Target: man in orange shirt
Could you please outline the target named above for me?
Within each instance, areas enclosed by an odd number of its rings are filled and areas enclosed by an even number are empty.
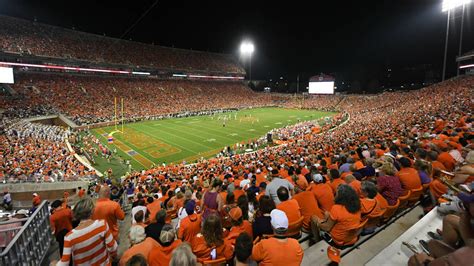
[[[72,212],[70,208],[65,208],[61,205],[63,204],[61,200],[56,200],[51,204],[52,212],[50,219],[50,223],[52,228],[53,234],[54,234],[59,245],[60,251],[60,257],[63,253],[64,241],[64,237],[68,232],[72,230]]]
[[[295,222],[299,219],[301,218],[301,214],[300,207],[298,203],[295,199],[289,199],[289,192],[287,188],[285,187],[280,187],[277,191],[277,195],[281,203],[276,206],[276,208],[283,211],[286,215],[290,224],[294,223]]]
[[[312,232],[314,236],[314,232],[312,231],[312,227],[313,228],[317,229],[313,226],[316,226],[315,221],[319,218],[323,218],[324,214],[319,207],[316,200],[311,191],[303,191],[298,188],[294,188],[296,193],[293,198],[293,199],[297,201],[301,209],[301,213],[304,218],[303,223],[303,229],[307,232]],[[311,222],[314,221],[314,224]]]
[[[185,208],[186,212],[188,216],[181,220],[180,226],[178,232],[178,239],[191,243],[192,238],[196,236],[201,230],[201,216],[195,213],[195,208],[196,204],[195,201],[191,200],[186,203]]]
[[[99,220],[104,219],[107,223],[113,236],[115,240],[118,240],[118,232],[119,228],[118,225],[117,220],[122,220],[125,218],[125,214],[118,203],[114,201],[110,200],[110,188],[107,186],[102,186],[99,191],[99,197],[96,204],[92,217],[93,220]]]
[[[148,258],[148,262],[150,266],[169,266],[173,250],[183,242],[179,239],[175,240],[175,232],[172,226],[168,224],[166,224],[161,232],[160,237],[160,247],[152,249],[149,253]]]
[[[161,204],[162,202],[157,199],[155,199],[152,197],[148,197],[147,200],[148,204],[146,208],[149,216],[150,223],[156,222],[155,217],[157,213],[161,210]]]
[[[271,223],[275,237],[270,237],[272,238],[262,240],[255,245],[252,250],[252,258],[261,266],[273,265],[280,266],[296,266],[301,264],[303,258],[304,252],[300,245],[296,239],[288,238],[285,235],[288,229],[288,220],[284,212],[275,208],[270,214],[271,218]]]
[[[337,187],[342,184],[345,184],[345,182],[341,177],[338,170],[334,169],[331,169],[329,172],[329,176],[331,180],[330,185],[332,189],[333,195],[337,191]],[[346,172],[343,174],[345,174],[344,176],[348,174],[350,174],[350,172]]]
[[[314,183],[311,183],[309,189],[313,194],[318,204],[323,212],[326,211],[330,211],[331,208],[334,204],[334,195],[332,189],[328,183],[326,183],[326,179],[320,174],[313,174],[312,178]]]
[[[406,191],[419,188],[422,186],[420,177],[416,169],[415,169],[411,167],[411,163],[409,159],[405,157],[403,157],[399,159],[401,166],[400,172],[399,170],[398,174],[397,174],[404,189]]]
[[[236,238],[243,232],[244,232],[251,236],[253,235],[253,231],[252,226],[248,220],[244,220],[243,218],[242,211],[239,207],[234,207],[229,211],[229,215],[231,219],[232,225],[232,226],[228,235],[226,239],[230,244],[235,245]]]

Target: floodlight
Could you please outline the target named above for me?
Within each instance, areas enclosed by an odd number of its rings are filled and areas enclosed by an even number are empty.
[[[471,2],[471,0],[443,0],[442,7],[442,12],[445,12],[453,9],[460,6],[467,4]]]
[[[253,53],[254,49],[254,45],[252,43],[248,42],[243,42],[240,47],[240,50],[242,54],[249,54],[251,55]]]

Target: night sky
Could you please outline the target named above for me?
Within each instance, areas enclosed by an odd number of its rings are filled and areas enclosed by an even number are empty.
[[[441,0],[396,0],[332,1],[281,1],[286,4],[271,1],[184,1],[160,0],[150,13],[124,38],[138,41],[188,49],[237,54],[240,43],[244,38],[255,42],[256,50],[252,58],[252,78],[257,79],[267,79],[282,76],[294,81],[297,74],[308,75],[323,73],[348,73],[364,69],[416,66],[422,64],[430,64],[438,68],[442,66],[447,14],[441,12]],[[111,1],[107,0],[94,1],[88,0],[77,1],[55,0],[0,0],[0,14],[28,19],[69,28],[116,37],[121,36],[156,0]],[[457,53],[460,23],[460,11],[452,22],[448,66],[448,77],[455,73],[454,57]],[[466,11],[463,52],[474,49],[474,25],[473,20],[474,4],[470,4]]]

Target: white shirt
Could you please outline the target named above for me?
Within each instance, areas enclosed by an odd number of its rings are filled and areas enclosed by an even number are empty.
[[[135,214],[139,211],[142,210],[144,214],[144,218],[145,217],[147,210],[148,209],[144,206],[139,206],[141,205],[134,207],[132,209],[131,215],[132,213],[132,224],[136,224],[137,223],[134,218]]]

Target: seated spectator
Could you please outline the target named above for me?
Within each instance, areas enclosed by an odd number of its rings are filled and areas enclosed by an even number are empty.
[[[277,194],[279,199],[281,203],[276,206],[276,208],[283,211],[286,215],[290,224],[294,223],[295,222],[299,219],[301,218],[301,212],[300,207],[298,203],[295,199],[289,199],[289,193],[288,189],[284,187],[280,187],[277,191]]]
[[[379,192],[387,201],[390,206],[392,206],[396,204],[399,197],[402,196],[404,192],[399,178],[395,176],[395,168],[390,162],[385,162],[379,169],[379,175],[377,178],[377,188]]]
[[[319,207],[313,195],[310,191],[303,191],[295,187],[295,193],[293,199],[297,201],[301,211],[301,215],[304,217],[302,229],[306,232],[312,232],[312,230],[316,225],[317,218],[323,218],[324,214]],[[313,234],[317,232],[313,232]]]
[[[338,187],[335,199],[335,204],[331,209],[331,211],[325,213],[325,219],[318,219],[318,227],[326,232],[329,232],[330,237],[329,242],[333,241],[337,245],[341,246],[354,244],[357,240],[357,235],[353,232],[360,225],[361,219],[360,209],[361,211],[360,200],[353,188],[348,185],[343,184]]]
[[[160,247],[160,244],[152,238],[146,236],[144,227],[137,225],[135,225],[130,228],[129,237],[131,247],[124,252],[120,259],[119,264],[120,266],[124,266],[129,260],[132,256],[139,254],[147,258],[148,258],[150,252],[155,249]]]
[[[304,252],[300,245],[296,239],[288,238],[285,236],[288,229],[288,220],[284,212],[275,208],[271,213],[271,222],[275,237],[270,237],[272,238],[262,240],[252,247],[252,258],[260,265],[277,265],[287,266],[300,265],[303,258]]]
[[[346,184],[344,180],[336,169],[330,169],[328,175],[330,179],[330,185],[333,191],[333,194],[335,194],[337,190],[337,187],[342,184]],[[351,174],[351,172],[343,172],[345,178],[346,174]]]
[[[181,224],[178,231],[178,239],[191,243],[193,238],[201,231],[201,224],[202,220],[200,215],[195,213],[195,208],[196,206],[195,201],[191,200],[186,203],[185,207],[187,215],[181,222]]]
[[[312,192],[322,211],[330,211],[332,207],[334,204],[334,195],[332,189],[328,183],[327,183],[325,178],[320,174],[313,174],[312,176],[313,182],[308,189]]]
[[[402,187],[405,191],[406,192],[409,190],[417,189],[421,187],[421,181],[420,177],[418,173],[415,169],[411,167],[411,162],[408,158],[404,157],[403,157],[399,159],[401,166],[400,170],[397,174],[399,178],[402,185]]]
[[[235,252],[234,265],[237,266],[241,266],[250,265],[250,263],[252,252],[253,244],[252,237],[247,234],[248,233],[242,232],[237,238],[235,242]]]
[[[442,240],[433,239],[428,242],[421,240],[420,243],[429,251],[430,255],[423,253],[413,255],[408,262],[408,265],[472,265],[474,262],[474,230],[471,224],[474,216],[474,194],[461,193],[458,196],[465,208],[458,217],[446,216],[443,220],[443,227],[441,236],[437,236]],[[431,232],[431,236],[436,235]]]
[[[145,227],[145,233],[147,237],[152,237],[155,241],[159,242],[159,237],[161,233],[161,231],[163,227],[166,223],[166,212],[165,210],[161,210],[156,213],[156,214],[155,218],[156,222],[154,222]]]
[[[361,182],[355,178],[355,176],[351,174],[347,174],[344,179],[346,184],[350,185],[356,192],[359,197],[361,196]]]
[[[193,252],[197,257],[198,261],[210,260],[213,259],[224,258],[229,261],[233,256],[233,250],[232,246],[224,241],[223,234],[223,230],[220,218],[216,215],[211,214],[204,222],[201,233],[200,233],[192,240],[191,244]]]
[[[260,197],[259,204],[259,208],[256,215],[255,219],[252,225],[253,229],[254,238],[260,237],[265,234],[269,235],[273,234],[273,230],[271,226],[271,219],[270,214],[272,210],[276,208],[274,203],[272,199],[267,195],[263,195],[265,196]]]
[[[169,266],[196,266],[197,262],[196,255],[194,255],[191,249],[191,247],[188,242],[183,242],[183,243],[173,250]]]
[[[226,241],[231,244],[234,245],[236,239],[240,234],[244,232],[251,236],[253,235],[253,233],[252,226],[248,220],[244,220],[243,216],[242,211],[239,207],[234,207],[234,208],[230,210],[229,214],[231,218],[232,226],[228,235],[226,238]]]
[[[278,169],[272,169],[271,174],[272,172],[272,180],[266,187],[266,192],[272,199],[275,203],[276,205],[280,204],[280,200],[278,199],[277,190],[281,187],[285,187],[291,193],[293,193],[294,186],[287,180],[280,177]]]
[[[132,256],[127,262],[125,265],[126,266],[147,266],[149,265],[146,258],[141,255],[142,254],[139,254]]]
[[[172,226],[167,223],[163,228],[160,235],[160,245],[158,248],[154,248],[148,255],[148,261],[150,266],[169,266],[173,250],[178,247],[183,242],[179,239],[175,240],[175,232]]]

